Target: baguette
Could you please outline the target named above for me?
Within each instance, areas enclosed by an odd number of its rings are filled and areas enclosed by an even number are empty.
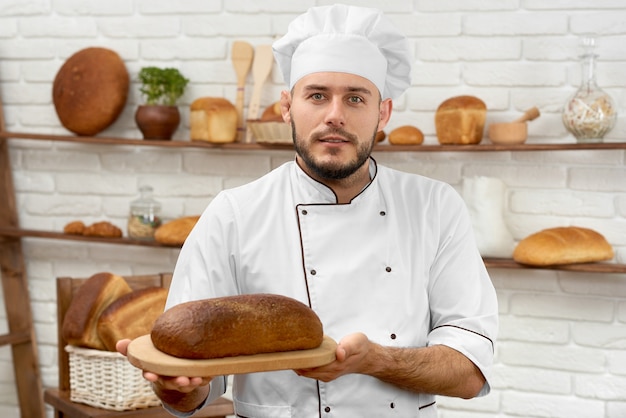
[[[518,263],[537,266],[543,266],[603,261],[613,259],[613,250],[611,246],[601,234],[591,229],[571,226],[573,227],[559,227],[546,229],[530,235],[519,242],[514,251],[513,258]]]
[[[156,321],[151,333],[152,342],[157,349],[172,356],[190,359],[205,359],[309,349],[319,347],[324,339],[321,321],[312,309],[297,300],[284,296],[269,294],[250,294],[200,300],[179,304],[164,312]]]

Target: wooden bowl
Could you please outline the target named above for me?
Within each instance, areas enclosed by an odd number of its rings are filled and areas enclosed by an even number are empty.
[[[491,142],[495,144],[501,144],[505,145],[512,144],[521,144],[525,142],[527,138],[527,126],[526,122],[512,122],[510,123],[494,123],[489,125],[488,130],[488,136]]]

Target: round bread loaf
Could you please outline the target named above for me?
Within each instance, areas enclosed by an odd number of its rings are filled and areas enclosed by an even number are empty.
[[[530,235],[519,242],[513,253],[513,259],[519,263],[537,266],[543,266],[601,261],[611,259],[613,255],[613,250],[611,246],[601,234],[591,229],[571,226],[573,227],[560,227],[545,229]]]
[[[110,126],[118,117],[124,108],[127,98],[130,80],[125,64],[116,52],[105,48],[93,47],[81,50],[74,54],[62,65],[55,78],[53,85],[53,101],[56,112],[63,126],[70,131],[78,135],[93,136]]]
[[[487,109],[485,103],[479,98],[472,96],[456,96],[448,99],[441,103],[436,112],[435,117],[435,124],[438,141],[442,144],[477,144],[481,142],[485,125]]]
[[[281,106],[279,101],[273,103],[265,109],[260,118],[263,121],[267,121],[284,122],[281,110]]]
[[[404,125],[406,126],[401,126],[393,130],[389,133],[388,139],[390,144],[403,145],[418,145],[423,144],[424,136],[421,130],[416,127],[408,125]]]
[[[193,301],[177,305],[164,312],[156,321],[151,333],[152,344],[159,350],[175,357],[191,359],[205,359],[309,349],[319,347],[323,340],[323,331],[321,321],[312,309],[297,300],[285,296],[270,294],[249,294]]]

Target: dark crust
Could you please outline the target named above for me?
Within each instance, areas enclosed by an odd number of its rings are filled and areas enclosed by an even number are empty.
[[[153,344],[161,351],[176,357],[194,359],[206,359],[308,349],[319,347],[323,339],[323,331],[321,322],[313,310],[299,301],[285,296],[269,294],[252,294],[200,300],[184,303],[173,307],[161,315],[156,321],[151,334]]]

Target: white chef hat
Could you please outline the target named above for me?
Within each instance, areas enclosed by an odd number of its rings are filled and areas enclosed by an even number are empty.
[[[403,93],[410,84],[411,62],[409,47],[405,36],[397,30],[389,20],[377,9],[337,4],[331,6],[313,7],[290,23],[287,33],[273,44],[274,56],[290,89],[304,76],[318,72],[342,72],[359,75],[369,80],[378,87],[383,99],[388,98],[394,99]]]

